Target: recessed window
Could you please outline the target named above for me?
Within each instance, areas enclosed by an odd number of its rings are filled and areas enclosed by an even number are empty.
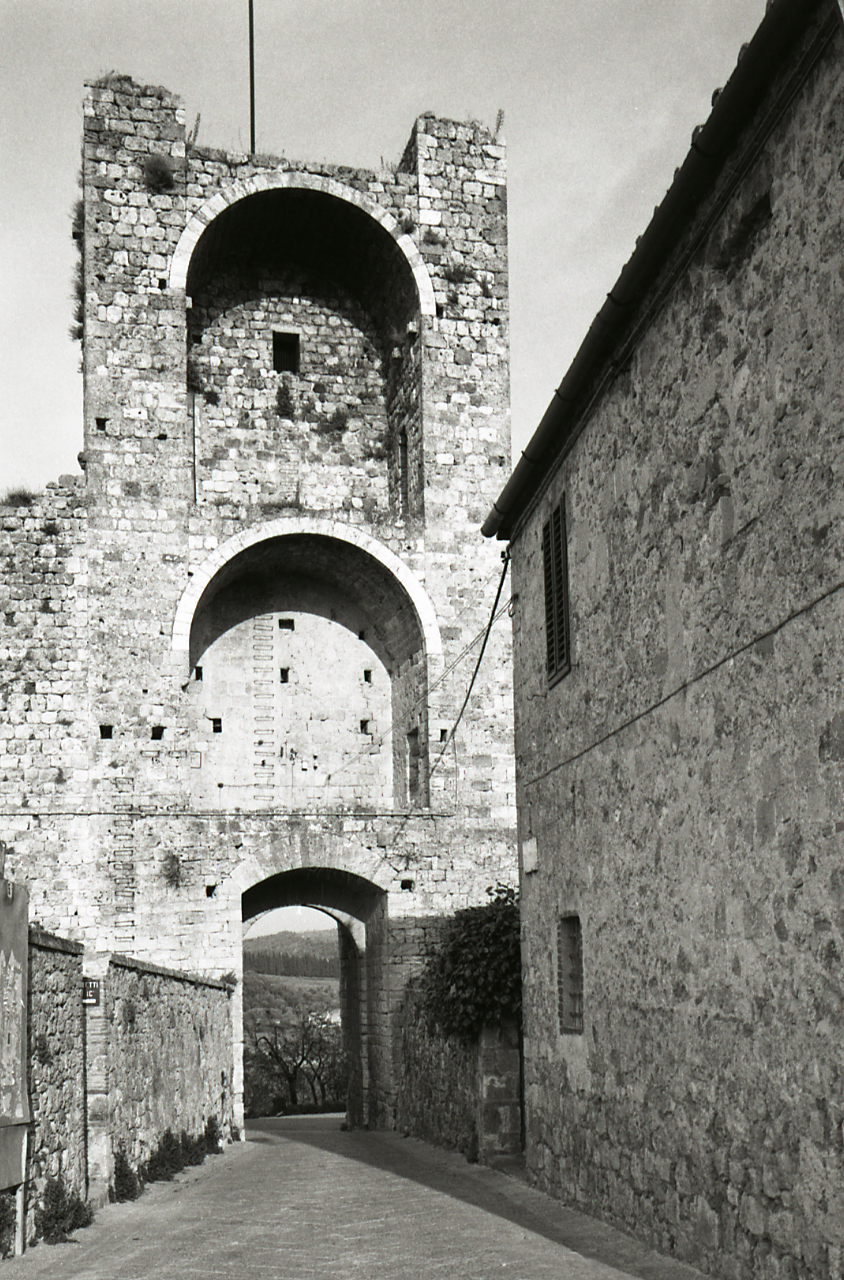
[[[222,718],[212,718],[212,732],[215,734],[222,734]]]
[[[154,741],[159,741],[163,739],[164,733],[164,726],[157,725],[151,727],[151,739]]]
[[[289,631],[295,631],[295,619],[289,618],[278,618],[278,625],[279,629]]]
[[[106,432],[108,420],[106,417],[96,417],[95,422],[96,428],[98,432],[102,433]]]
[[[280,682],[285,684],[289,683],[290,668],[280,668]]]
[[[439,739],[442,744],[448,741],[448,729],[444,728],[440,729]]]
[[[549,681],[554,682],[567,674],[571,667],[570,650],[565,505],[563,499],[543,528],[543,556],[545,599],[546,643],[546,668]]]
[[[412,800],[419,798],[420,788],[420,764],[419,731],[417,727],[407,732],[408,798]]]
[[[583,967],[581,922],[578,915],[567,915],[560,918],[558,925],[558,963],[557,967],[559,1028],[561,1033],[583,1033]]]
[[[365,683],[371,684],[372,680],[372,673],[371,669],[364,669],[363,678]]]
[[[358,634],[359,641],[365,641],[366,637],[366,633],[365,630],[360,630]]]
[[[406,431],[402,430],[399,434],[399,474],[400,510],[402,515],[407,515],[409,507],[409,483],[408,460],[408,441]]]
[[[101,740],[108,740],[113,738],[113,726],[109,724],[100,724],[99,729]]]
[[[289,333],[273,331],[273,368],[277,372],[299,373],[299,335],[295,333]]]
[[[402,891],[412,892],[415,888],[415,881],[412,879],[401,879],[400,886]]]
[[[203,679],[203,669],[200,665],[195,668],[195,680],[201,682]]]
[[[370,723],[368,719],[360,719],[360,732],[363,734],[369,734],[369,723]]]

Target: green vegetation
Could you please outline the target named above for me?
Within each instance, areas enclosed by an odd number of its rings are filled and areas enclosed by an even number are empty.
[[[0,505],[4,506],[25,507],[31,507],[36,501],[38,496],[35,492],[23,487],[8,489],[0,501]]]
[[[446,1035],[457,1035],[465,1039],[475,1038],[486,1023],[500,1023],[521,1017],[521,982],[520,919],[518,897],[514,889],[500,884],[487,890],[490,900],[487,904],[461,910],[447,921],[438,941],[430,951],[422,977],[423,1008],[430,1023]]]
[[[90,1206],[74,1193],[69,1194],[62,1180],[59,1176],[48,1180],[41,1198],[41,1202],[35,1213],[35,1226],[37,1236],[49,1245],[66,1241],[73,1232],[90,1224],[93,1219],[93,1212]]]
[[[343,1110],[347,1086],[347,1068],[339,1022],[339,964],[335,931],[308,933],[285,933],[248,940],[244,946],[244,1078],[246,1114],[252,1116],[296,1110]]]
[[[216,1117],[210,1117],[207,1121],[203,1133],[193,1138],[184,1132],[177,1138],[169,1128],[164,1132],[155,1148],[146,1161],[142,1163],[137,1171],[133,1171],[122,1143],[114,1153],[114,1173],[109,1195],[110,1202],[121,1202],[137,1199],[146,1184],[157,1181],[169,1181],[185,1167],[201,1164],[207,1155],[220,1154],[220,1129]]]

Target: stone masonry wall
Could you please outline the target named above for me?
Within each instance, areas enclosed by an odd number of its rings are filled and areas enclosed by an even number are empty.
[[[29,1094],[33,1124],[28,1147],[27,1239],[34,1235],[34,1208],[48,1178],[60,1178],[68,1192],[86,1199],[87,1183],[85,1117],[85,1033],[82,1000],[82,946],[32,928],[29,936],[29,995],[28,1028]]]
[[[113,956],[87,964],[88,973],[100,972],[100,1006],[88,1008],[89,1176],[95,1195],[112,1180],[115,1154],[121,1148],[133,1170],[148,1159],[166,1131],[195,1138],[202,1134],[209,1119],[217,1121],[223,1139],[232,1138],[233,1056],[231,1037],[231,986],[171,971],[123,957]]]
[[[396,1126],[402,1132],[442,1146],[454,1147],[474,1162],[479,1158],[478,1110],[478,1045],[457,1038],[436,1036],[429,1031],[418,993],[411,989],[406,993],[400,1021],[402,1074],[398,1088]]]
[[[0,727],[8,761],[0,835],[9,845],[9,871],[28,885],[37,921],[102,953],[119,953],[217,977],[241,970],[241,895],[263,878],[326,868],[365,879],[385,900],[365,961],[370,1002],[362,1013],[379,1118],[390,1116],[393,1066],[388,1020],[402,983],[388,983],[393,920],[479,901],[488,885],[515,877],[509,633],[502,616],[457,735],[447,743],[487,620],[501,566],[477,530],[509,461],[505,173],[503,148],[482,128],[425,117],[414,126],[414,143],[396,171],[373,172],[186,146],[182,103],[167,91],[114,75],[89,87],[83,112],[85,487],[47,497],[75,527],[53,557],[38,508],[8,516],[9,580],[26,595],[59,563],[62,631],[53,644],[40,602],[0,611],[0,652],[11,655],[14,702]],[[345,632],[321,664],[317,647],[285,650],[279,619],[306,614],[316,643]],[[272,332],[299,335],[299,371],[274,369]],[[181,606],[212,560],[217,566],[186,625]],[[234,996],[232,1034],[237,1045],[240,1005]],[[207,649],[208,689],[196,676]],[[235,599],[247,605],[235,622],[227,608]]]
[[[526,940],[525,1031],[529,1169],[541,1187],[647,1237],[657,1245],[728,1279],[839,1276],[844,1258],[844,1084],[840,1048],[844,1031],[844,882],[842,876],[844,609],[844,440],[842,413],[844,41],[840,30],[718,215],[718,190],[688,234],[697,236],[711,208],[713,221],[623,373],[617,376],[515,542],[516,739],[521,837],[536,839],[536,866],[523,874],[522,909]],[[542,527],[565,495],[573,664],[570,674],[550,688],[545,673]],[[557,921],[579,914],[583,938],[584,1032],[561,1033],[558,1011]]]

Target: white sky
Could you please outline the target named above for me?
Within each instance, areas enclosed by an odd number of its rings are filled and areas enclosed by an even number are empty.
[[[415,117],[423,112],[493,124],[503,106],[508,147],[513,443],[520,450],[529,439],[595,315],[687,152],[692,128],[708,116],[712,90],[724,83],[764,13],[764,0],[255,0],[258,150],[372,169],[399,159]],[[201,111],[200,144],[244,150],[249,146],[247,0],[0,0],[3,72],[0,82],[0,151],[3,163],[3,200],[0,209],[0,372],[0,490],[24,483],[36,488],[66,472],[76,473],[82,432],[79,348],[69,340],[74,252],[69,215],[77,194],[83,81],[113,70],[168,88],[185,98],[188,128]]]
[[[308,907],[294,906],[281,908],[271,911],[251,922],[244,932],[244,936],[252,938],[285,931],[293,932],[337,930],[336,921],[324,912]]]

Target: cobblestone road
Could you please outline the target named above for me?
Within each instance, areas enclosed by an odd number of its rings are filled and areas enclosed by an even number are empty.
[[[337,1116],[270,1120],[251,1126],[248,1141],[178,1176],[172,1183],[153,1185],[138,1202],[101,1208],[94,1224],[63,1246],[37,1246],[20,1259],[2,1262],[2,1280],[197,1280],[263,1280],[271,1277],[286,1280],[407,1280],[488,1280],[493,1277],[534,1280],[613,1280],[632,1274],[644,1280],[695,1280],[699,1273],[659,1258],[600,1224],[565,1209],[504,1173],[466,1164],[464,1158],[391,1133],[342,1132]]]

